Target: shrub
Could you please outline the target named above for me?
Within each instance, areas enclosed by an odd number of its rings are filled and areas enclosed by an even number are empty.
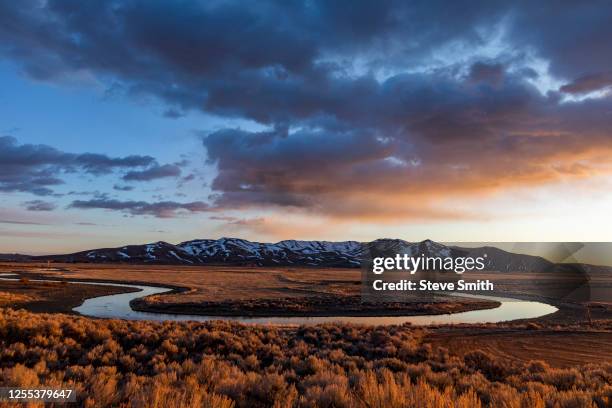
[[[67,385],[77,390],[78,405],[86,407],[206,407],[210,408],[273,407],[317,408],[328,407],[428,407],[462,408],[473,407],[561,407],[609,407],[612,399],[612,364],[608,362],[561,369],[553,368],[540,361],[518,364],[479,350],[472,351],[459,358],[444,349],[423,342],[424,330],[407,326],[375,327],[343,325],[326,325],[296,328],[259,327],[223,322],[150,322],[89,319],[75,316],[35,314],[0,308],[0,386],[34,387]]]

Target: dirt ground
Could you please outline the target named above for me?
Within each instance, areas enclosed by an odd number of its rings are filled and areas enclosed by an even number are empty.
[[[463,329],[439,329],[430,334],[425,341],[431,343],[434,349],[441,346],[449,349],[449,354],[461,356],[473,350],[481,350],[506,361],[527,362],[531,360],[543,360],[553,367],[569,367],[579,364],[612,362],[612,332],[599,330],[574,330],[562,331],[502,329]]]

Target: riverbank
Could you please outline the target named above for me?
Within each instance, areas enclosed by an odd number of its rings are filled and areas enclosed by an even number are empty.
[[[86,299],[123,293],[130,293],[138,290],[126,287],[117,287],[102,285],[81,285],[64,282],[37,282],[26,278],[18,281],[0,280],[0,307],[26,310],[37,313],[57,313],[78,314],[72,310],[83,303]]]
[[[162,321],[168,320],[179,321],[194,321],[231,320],[251,324],[300,326],[333,323],[370,325],[383,325],[388,326],[402,324],[429,325],[452,324],[495,323],[521,319],[535,318],[552,313],[558,309],[554,307],[543,303],[526,301],[517,301],[513,299],[499,297],[495,298],[479,295],[463,295],[459,299],[466,297],[471,300],[482,300],[499,302],[499,307],[491,309],[474,310],[449,314],[440,314],[418,315],[405,314],[396,316],[372,316],[368,315],[362,316],[335,315],[331,316],[286,316],[255,317],[242,315],[238,316],[226,316],[183,314],[169,314],[146,312],[134,310],[131,303],[139,298],[171,292],[169,288],[140,285],[130,287],[139,291],[132,293],[123,293],[86,299],[83,304],[73,310],[88,317]],[[105,285],[122,287],[126,284],[76,281],[69,283],[63,281],[59,284],[94,285],[101,284]],[[26,280],[26,278],[2,278],[9,281]],[[377,307],[383,306],[377,303]]]
[[[235,316],[260,317],[298,317],[315,316],[319,317],[340,316],[396,316],[409,315],[413,316],[451,314],[477,310],[492,309],[500,306],[500,302],[476,299],[450,298],[445,301],[434,302],[386,303],[362,303],[359,296],[332,297],[328,296],[312,296],[304,299],[294,298],[232,300],[212,302],[205,301],[197,303],[190,302],[168,303],[164,300],[164,295],[153,295],[135,299],[130,304],[134,310],[155,313],[228,317]]]
[[[287,299],[269,300],[266,306],[256,302],[209,302],[204,305],[195,305],[186,308],[184,304],[172,305],[160,308],[150,299],[158,299],[160,295],[147,295],[144,291],[141,296],[128,302],[132,309],[136,311],[165,314],[228,317],[289,317],[326,316],[415,316],[459,313],[474,310],[493,309],[501,304],[495,301],[455,298],[446,302],[432,303],[421,303],[363,304],[359,302],[359,298],[341,299],[335,303],[323,302],[316,306],[320,307],[329,306],[324,309],[306,308],[301,305],[301,311],[295,311],[296,302],[287,303]],[[140,290],[128,285],[144,285],[140,282],[107,281],[103,282],[93,281],[72,281],[61,277],[59,282],[45,281],[46,276],[38,274],[16,274],[8,278],[17,280],[0,280],[0,306],[29,310],[33,312],[64,313],[78,313],[73,310],[89,299],[118,294],[140,292]],[[169,288],[171,293],[182,289]],[[127,285],[125,286],[106,286],[111,285]],[[189,291],[184,287],[181,291]]]
[[[15,273],[31,280],[44,279],[152,286],[173,289],[162,294],[136,298],[130,302],[134,310],[153,313],[228,317],[235,316],[255,317],[358,316],[419,316],[452,314],[477,310],[493,309],[500,305],[498,301],[453,297],[447,301],[402,303],[398,302],[374,303],[361,303],[359,274],[355,271],[339,269],[308,270],[298,279],[300,270],[290,269],[269,270],[258,268],[179,268],[180,273],[167,267],[152,267],[148,272],[141,267],[97,265],[53,265],[52,269],[41,265],[5,264],[0,266],[0,272]],[[87,289],[79,303],[73,302],[78,307],[92,291]],[[227,289],[228,282],[238,282],[231,291]],[[57,311],[57,305],[51,304],[50,312]],[[251,283],[252,292],[247,293],[245,287]],[[117,287],[111,293],[123,293]]]
[[[355,281],[354,271],[336,270],[309,270],[298,276],[299,269],[271,270],[256,268],[181,268],[176,271],[163,266],[147,270],[140,267],[128,267],[101,265],[55,265],[51,268],[44,265],[32,265],[25,269],[24,264],[14,265],[0,264],[0,272],[15,272],[33,279],[73,280],[116,284],[141,285],[173,289],[160,295],[153,292],[153,296],[145,297],[146,293],[130,297],[132,308],[127,306],[127,314],[133,310],[151,314],[153,320],[158,320],[157,314],[167,314],[171,320],[175,315],[183,316],[182,321],[193,315],[198,321],[200,316],[210,319],[226,317],[235,320],[241,318],[263,321],[262,317],[308,318],[331,317],[316,320],[321,322],[328,321],[334,316],[356,317],[352,322],[364,322],[363,316],[379,317],[388,316],[384,324],[394,324],[393,316],[450,316],[444,319],[436,318],[435,322],[456,323],[455,318],[458,314],[473,311],[484,321],[521,319],[520,315],[529,315],[531,306],[527,303],[516,313],[505,313],[506,309],[497,307],[501,304],[493,299],[479,299],[455,298],[451,301],[433,304],[426,303],[370,305],[362,304],[358,295],[353,294],[359,287],[359,281]],[[585,320],[586,308],[579,304],[560,303],[521,293],[505,294],[525,301],[549,303],[561,309],[553,313],[532,314],[527,319],[560,323]],[[37,307],[31,311],[72,312],[66,308],[98,295],[132,292],[136,290],[123,287],[95,291],[93,285],[79,285],[87,286],[81,297],[69,303],[49,301],[49,309]],[[240,286],[259,280],[262,295],[256,299],[248,298]],[[589,309],[592,319],[607,318],[612,314],[609,307],[597,305]],[[201,282],[210,283],[215,290],[225,286],[224,291],[213,296],[211,302],[202,298],[212,290]],[[239,283],[236,290],[226,290],[230,281]],[[193,287],[173,285],[168,282],[176,280]],[[414,324],[431,324],[421,319],[416,319]],[[366,324],[377,324],[378,321],[368,320]],[[511,303],[514,308],[520,307]]]

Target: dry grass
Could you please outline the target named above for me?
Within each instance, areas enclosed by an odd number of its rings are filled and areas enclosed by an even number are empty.
[[[166,296],[167,302],[171,303],[208,301],[263,299],[272,299],[284,297],[294,297],[303,298],[324,295],[335,296],[356,295],[360,293],[361,273],[359,269],[334,268],[306,268],[302,267],[290,268],[207,266],[100,264],[52,264],[50,269],[46,264],[20,263],[0,263],[0,273],[18,271],[41,273],[52,276],[59,276],[69,278],[145,282],[180,286],[194,289],[188,293]],[[496,289],[503,293],[518,293],[536,295],[547,292],[541,289],[561,285],[559,274],[515,272],[482,272],[472,271],[469,279],[491,279],[495,284]],[[593,273],[589,278],[592,285],[591,290],[602,290],[604,294],[609,294],[612,287],[612,274]]]
[[[390,304],[365,310],[360,302],[360,271],[356,269],[270,268],[246,267],[85,264],[52,264],[14,263],[0,263],[0,272],[14,272],[63,278],[137,282],[188,288],[188,292],[165,294],[137,302],[137,307],[144,310],[174,313],[189,313],[209,315],[257,315],[262,316],[279,315],[383,315],[443,313],[494,307],[481,301],[456,300],[436,305],[427,304],[399,305],[396,309]],[[544,287],[554,287],[559,279],[549,274],[501,273],[480,272],[469,275],[475,279],[493,279],[496,290],[511,297],[521,297],[547,302],[551,301],[536,295]],[[562,310],[540,320],[563,322],[583,320],[586,316],[585,309],[570,303],[556,304]],[[612,289],[612,277],[608,274],[593,274],[591,290],[598,288],[606,294]],[[612,317],[612,307],[607,301],[591,307],[591,318],[603,319]]]
[[[168,302],[183,302],[207,300],[211,301],[228,300],[247,300],[256,297],[260,299],[270,299],[282,297],[305,297],[323,294],[338,295],[360,293],[360,271],[356,269],[262,268],[203,266],[123,265],[88,264],[53,264],[53,270],[49,271],[44,265],[30,264],[6,264],[0,264],[0,273],[13,271],[43,273],[50,276],[56,276],[74,279],[83,279],[129,281],[156,283],[163,285],[187,287],[193,289],[191,292],[168,296]]]
[[[13,306],[24,303],[31,302],[37,300],[36,297],[24,294],[0,291],[0,307]]]
[[[424,343],[427,333],[424,329],[406,326],[366,327],[343,325],[328,325],[294,328],[257,327],[223,322],[195,323],[98,320],[62,315],[47,315],[2,309],[0,313],[0,386],[70,386],[77,389],[80,406],[90,407],[295,407],[462,407],[608,407],[612,402],[612,365],[609,361],[567,368],[552,368],[542,361],[522,363],[492,355],[485,351],[473,350],[460,356],[451,354],[447,349]]]
[[[361,302],[361,275],[359,269],[268,268],[199,266],[195,267],[148,265],[54,264],[50,271],[45,265],[27,264],[0,264],[0,272],[18,272],[25,276],[34,273],[53,278],[83,279],[126,282],[138,282],[188,288],[185,292],[152,296],[134,303],[139,310],[158,311],[170,313],[197,313],[205,315],[257,315],[261,316],[310,315],[375,315],[383,313],[389,315],[451,313],[482,308],[494,308],[497,303],[470,299],[454,299],[448,302],[428,302],[372,304],[366,305]]]

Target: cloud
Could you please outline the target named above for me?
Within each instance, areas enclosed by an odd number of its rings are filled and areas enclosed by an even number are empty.
[[[175,178],[181,176],[181,170],[179,166],[174,164],[168,164],[164,165],[155,165],[147,169],[139,171],[131,171],[122,177],[124,181],[150,181],[158,179],[167,178]]]
[[[106,174],[116,169],[140,167],[154,164],[154,159],[149,156],[143,156],[133,155],[121,158],[112,158],[105,155],[88,153],[76,155],[75,161],[77,165],[81,167],[87,172],[96,175]]]
[[[188,175],[181,178],[181,183],[186,183],[195,180],[196,176],[195,174],[191,173],[192,174],[188,174]]]
[[[306,120],[311,116],[328,112],[333,115],[342,111],[342,94],[358,94],[372,74],[396,73],[436,63],[455,52],[469,55],[470,51],[489,45],[497,31],[502,33],[500,41],[490,46],[514,59],[527,58],[527,52],[550,63],[550,71],[569,83],[582,76],[602,72],[612,65],[608,44],[612,31],[606,17],[612,14],[612,5],[605,3],[557,7],[554,14],[534,3],[468,1],[415,3],[391,0],[377,3],[357,2],[348,10],[341,3],[319,0],[287,4],[271,1],[246,4],[235,0],[211,3],[191,2],[122,1],[115,3],[100,3],[26,0],[1,5],[0,52],[20,63],[27,74],[40,80],[61,81],[85,72],[102,80],[112,78],[112,85],[135,95],[150,94],[169,103],[164,115],[176,118],[188,109],[199,109],[224,115],[246,117],[270,124],[286,121]]]
[[[590,74],[580,77],[569,83],[561,87],[560,90],[567,93],[576,94],[584,94],[595,91],[604,90],[612,86],[612,72],[605,72],[603,73]]]
[[[182,117],[185,116],[185,113],[180,111],[173,108],[168,108],[163,112],[163,116],[170,119],[177,119]]]
[[[132,186],[125,186],[119,185],[115,185],[114,184],[113,189],[117,191],[121,191],[125,192],[127,191],[131,191],[135,188]]]
[[[123,212],[133,215],[148,215],[160,218],[170,218],[177,217],[183,214],[206,212],[211,210],[210,206],[206,203],[198,201],[182,203],[171,201],[160,201],[151,203],[143,201],[122,201],[103,197],[90,200],[75,200],[69,206],[69,208],[84,209],[100,209]]]
[[[65,183],[59,176],[63,173],[81,172],[96,175],[107,174],[119,169],[137,168],[154,164],[155,160],[149,156],[110,157],[105,155],[89,153],[79,154],[67,153],[47,145],[19,144],[16,138],[9,136],[0,136],[0,192],[27,192],[42,196],[53,194],[53,187]]]
[[[431,50],[453,41],[477,43],[483,41],[477,29],[480,25],[496,22],[511,9],[507,6],[493,7],[487,3],[443,5],[447,12],[440,14],[440,3],[411,7],[401,0],[372,4],[361,1],[350,9],[325,1],[286,4],[270,1],[247,4],[237,1],[218,2],[214,4],[149,2],[141,1],[120,2],[121,7],[105,4],[25,1],[3,5],[0,38],[4,40],[6,55],[21,63],[26,73],[39,80],[60,81],[83,70],[100,78],[113,77],[113,84],[134,95],[149,94],[168,102],[170,115],[189,109],[199,109],[223,115],[247,117],[265,123],[304,119],[315,114],[342,109],[341,93],[361,94],[363,78],[338,78],[355,67],[349,61],[363,60],[367,70],[379,68],[383,57],[387,66],[406,66],[430,54]]]
[[[505,67],[499,63],[494,63],[490,64],[482,61],[478,61],[470,67],[469,80],[476,83],[485,83],[494,86],[500,86],[505,78]]]
[[[364,117],[351,119],[352,127],[337,124],[335,128],[304,128],[293,131],[250,132],[234,129],[217,130],[202,139],[210,161],[217,166],[218,174],[211,187],[217,192],[216,205],[223,207],[273,206],[292,207],[339,217],[458,218],[473,216],[451,210],[449,200],[517,187],[531,186],[557,182],[569,178],[583,178],[612,171],[612,143],[607,130],[612,123],[608,110],[612,107],[608,99],[587,100],[580,103],[562,103],[554,96],[541,95],[521,74],[511,73],[498,66],[481,68],[457,79],[452,73],[439,72],[435,78],[420,74],[396,76],[379,85],[374,94],[381,96]]]
[[[611,173],[612,141],[610,137],[612,100],[609,96],[567,101],[564,96],[601,90],[611,85],[609,73],[612,5],[588,3],[545,8],[535,2],[356,2],[348,9],[341,1],[290,2],[182,2],[130,1],[106,3],[46,1],[29,1],[0,4],[0,53],[19,64],[29,77],[58,83],[83,72],[131,96],[154,96],[167,105],[164,115],[175,118],[194,109],[226,118],[251,120],[268,130],[256,132],[229,127],[208,133],[203,140],[209,162],[219,170],[212,183],[214,208],[280,207],[338,217],[436,219],[474,217],[453,207],[453,201],[516,187],[529,187]],[[159,165],[151,159],[80,156],[71,157],[71,166],[93,174],[125,166],[125,181],[146,181],[182,175],[178,164]],[[7,179],[0,159],[0,191],[27,191],[42,195],[52,193],[52,187],[62,182],[49,165],[27,165],[25,173],[15,170]],[[151,202],[102,200],[76,201],[75,208],[103,208],[135,214],[160,215]],[[171,201],[161,215],[191,210]],[[63,152],[41,148],[38,155],[54,156]]]
[[[23,206],[29,211],[52,211],[58,207],[53,203],[41,200],[33,200],[31,201],[27,201],[23,203]]]
[[[23,225],[49,225],[45,223],[44,223],[29,221],[10,220],[4,219],[0,219],[0,224],[4,224]]]
[[[570,82],[586,75],[607,71],[612,64],[612,55],[609,51],[609,41],[612,36],[612,27],[609,23],[609,19],[612,14],[612,4],[605,2],[574,4],[567,6],[559,1],[555,11],[532,2],[524,2],[511,8],[507,35],[515,46],[530,48],[539,57],[548,62],[551,74]]]

